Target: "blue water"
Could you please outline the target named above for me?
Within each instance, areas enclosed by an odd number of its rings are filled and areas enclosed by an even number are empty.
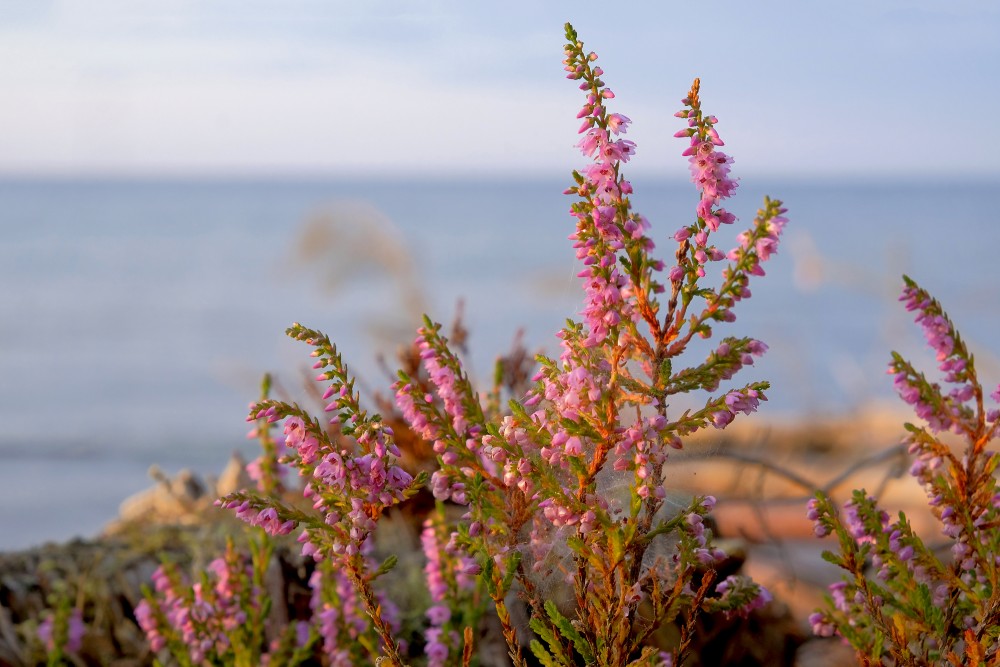
[[[97,532],[125,496],[148,485],[145,469],[152,463],[215,472],[234,449],[253,450],[243,439],[245,410],[264,371],[276,372],[289,395],[299,396],[300,376],[309,363],[304,346],[285,339],[282,332],[294,320],[329,332],[371,388],[388,386],[374,358],[409,340],[423,310],[447,322],[464,299],[473,368],[481,378],[522,326],[530,347],[555,351],[553,334],[579,306],[576,270],[566,236],[573,229],[561,183],[336,182],[314,181],[152,182],[0,181],[0,549]],[[772,352],[744,377],[774,381],[764,415],[799,416],[845,412],[892,396],[883,370],[891,348],[920,355],[920,340],[894,299],[905,271],[937,294],[977,351],[985,376],[999,381],[1000,290],[995,269],[1000,239],[1000,217],[995,208],[1000,184],[819,184],[743,183],[731,208],[748,224],[765,192],[785,200],[791,220],[782,247],[727,332],[765,339]],[[672,254],[668,237],[689,219],[696,198],[689,184],[648,184],[638,180],[634,202],[651,220],[662,249]],[[314,254],[300,248],[311,228]]]

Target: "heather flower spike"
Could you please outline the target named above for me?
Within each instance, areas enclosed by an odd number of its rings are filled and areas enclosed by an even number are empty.
[[[924,488],[932,512],[939,522],[940,535],[918,537],[903,512],[893,521],[864,490],[857,490],[841,510],[824,493],[811,500],[807,511],[819,536],[834,534],[839,551],[824,553],[825,558],[847,571],[842,581],[832,584],[826,606],[809,617],[815,633],[822,636],[841,635],[867,664],[929,665],[934,664],[995,664],[1000,658],[1000,625],[995,617],[1000,578],[1000,497],[995,474],[1000,457],[991,446],[997,435],[997,406],[987,407],[972,355],[938,302],[906,276],[901,301],[914,315],[935,355],[942,381],[933,381],[895,352],[888,368],[899,395],[927,425],[906,424],[909,453],[914,457],[910,472]],[[947,430],[960,437],[963,447],[958,451],[940,436]],[[994,403],[1000,402],[1000,390],[989,394]]]
[[[251,479],[256,482],[259,492],[264,495],[280,497],[284,493],[283,467],[279,460],[279,443],[272,434],[274,427],[274,421],[267,416],[256,419],[255,427],[248,433],[248,438],[256,438],[261,444],[262,453],[260,457],[249,463],[246,467],[247,472]],[[265,374],[262,380],[260,401],[266,401],[269,397],[272,381],[270,374]]]
[[[456,533],[450,531],[444,519],[444,506],[438,503],[437,510],[425,522],[420,538],[423,551],[427,560],[424,570],[432,605],[425,611],[429,626],[425,634],[425,651],[428,667],[443,667],[456,663],[469,643],[465,630],[478,627],[484,608],[482,591],[477,578],[479,568],[475,561],[458,546]]]
[[[59,595],[53,610],[48,611],[37,628],[36,633],[38,639],[43,645],[46,655],[48,665],[59,665],[68,662],[66,653],[75,654],[80,650],[87,627],[83,619],[83,611],[78,607],[73,607],[67,594]]]

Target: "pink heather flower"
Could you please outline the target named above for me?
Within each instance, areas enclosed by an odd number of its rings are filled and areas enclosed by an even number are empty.
[[[418,332],[418,336],[415,342],[419,350],[422,363],[443,404],[445,411],[452,420],[452,426],[456,434],[460,436],[466,435],[468,424],[463,392],[462,381],[450,364],[450,360],[432,344],[433,332],[422,328]]]
[[[351,667],[356,663],[352,662],[350,649],[358,645],[358,638],[370,630],[371,621],[364,609],[364,605],[346,572],[331,563],[317,568],[310,578],[309,585],[311,591],[310,608],[313,614],[313,623],[317,628],[322,641],[324,654],[331,658],[330,664],[340,667]],[[382,611],[382,617],[394,633],[400,629],[399,610],[381,591],[376,591],[376,601]],[[361,548],[365,554],[372,549],[367,541]],[[371,570],[375,566],[366,555],[366,568]]]
[[[765,238],[758,239],[755,245],[755,250],[760,261],[767,261],[771,255],[777,252],[777,240],[769,237],[763,237]]]
[[[828,586],[828,590],[834,603],[835,608],[845,613],[849,613],[850,609],[850,604],[846,597],[847,583],[843,581],[839,581],[833,583]]]
[[[73,653],[79,651],[82,646],[82,639],[86,629],[82,616],[82,611],[77,608],[73,608],[67,620],[67,634],[63,648],[68,652]],[[54,629],[54,616],[48,615],[37,628],[37,635],[39,639],[46,647],[48,651],[54,651],[56,638],[53,637]]]
[[[155,614],[152,607],[148,601],[144,599],[136,606],[135,611],[136,618],[140,628],[145,633],[152,652],[156,653],[163,649],[166,645],[166,640],[159,631]]]
[[[306,435],[306,431],[303,420],[299,417],[293,416],[285,419],[284,429],[284,433],[286,437],[285,443],[288,448],[296,448]]]
[[[610,369],[601,368],[593,369],[578,365],[573,359],[569,361],[559,374],[547,375],[543,378],[544,397],[551,402],[556,413],[562,418],[574,420],[602,398],[606,389],[605,376]],[[583,343],[588,344],[590,339]]]
[[[608,129],[615,134],[622,134],[626,133],[628,125],[631,123],[631,119],[621,114],[615,113],[609,115],[607,121]]]
[[[451,616],[451,609],[446,605],[440,603],[429,608],[426,613],[428,619],[432,625],[440,627],[450,620]]]
[[[442,631],[439,627],[432,627],[427,630],[425,634],[425,653],[428,659],[428,667],[443,667],[446,663],[449,653],[448,646],[441,641]]]
[[[813,632],[816,636],[823,637],[832,637],[836,631],[835,627],[826,617],[822,612],[815,612],[809,616],[809,622]]]
[[[296,524],[292,519],[282,522],[274,508],[268,507],[263,509],[252,506],[250,501],[236,499],[221,505],[227,509],[233,509],[239,519],[254,526],[260,527],[273,536],[288,534],[295,528]]]
[[[427,560],[424,570],[428,588],[433,604],[427,611],[426,615],[432,626],[426,633],[428,644],[425,649],[430,665],[445,665],[452,648],[461,645],[455,632],[445,633],[444,628],[452,616],[451,605],[461,604],[461,598],[469,594],[475,587],[474,577],[479,573],[479,568],[472,558],[464,554],[457,544],[457,534],[452,532],[450,541],[444,544],[440,538],[444,527],[429,517],[424,523],[424,528],[421,534],[421,544]]]
[[[396,403],[400,410],[404,419],[414,432],[422,438],[429,441],[436,441],[439,436],[438,428],[431,424],[425,415],[418,409],[414,395],[416,390],[412,385],[399,382],[394,387],[395,391]],[[430,403],[433,397],[419,397],[422,402]]]
[[[823,537],[830,534],[831,530],[825,523],[821,521],[821,514],[818,499],[812,497],[807,504],[807,518],[814,523],[814,532],[817,537]]]
[[[759,400],[766,400],[761,393],[753,389],[749,389],[742,393],[738,391],[733,391],[726,395],[725,402],[728,408],[734,412],[742,412],[747,416],[758,409]]]
[[[628,140],[620,139],[613,142],[605,142],[600,150],[601,155],[604,160],[611,162],[627,162],[634,153],[636,146],[634,142]]]
[[[720,596],[720,601],[728,601],[735,597],[747,597],[746,601],[739,607],[725,612],[728,618],[735,615],[746,617],[755,610],[763,607],[773,599],[770,593],[763,587],[753,582],[749,578],[739,575],[731,575],[716,585],[716,591]],[[755,590],[753,597],[748,597]]]
[[[266,465],[266,455],[262,455],[249,462],[245,468],[248,475],[252,481],[258,483],[258,490],[264,492],[263,483],[265,475],[263,466]],[[279,483],[284,474],[285,470],[284,466],[276,462],[277,468],[277,476]]]
[[[691,513],[686,516],[682,527],[695,541],[698,546],[694,549],[694,553],[697,559],[704,564],[710,565],[725,558],[725,554],[718,549],[708,545],[708,537],[704,523],[703,517],[697,513]]]
[[[735,416],[733,413],[728,410],[722,410],[712,413],[711,418],[713,426],[718,429],[723,429],[727,426],[734,420]]]
[[[285,447],[296,450],[303,465],[308,466],[314,464],[318,458],[320,445],[316,437],[307,432],[302,418],[293,416],[286,419],[284,427],[285,439]]]
[[[440,602],[444,600],[448,591],[442,561],[442,549],[437,538],[437,530],[429,518],[424,524],[424,528],[421,534],[421,542],[424,553],[428,560],[424,570],[432,602]]]
[[[587,166],[581,172],[584,176],[589,184],[591,189],[596,193],[600,201],[607,203],[613,201],[619,197],[620,191],[616,179],[613,165],[607,162],[597,162]]]
[[[607,144],[609,139],[606,131],[598,128],[585,130],[586,134],[576,145],[586,157],[593,157],[603,146]],[[588,119],[581,128],[582,131],[585,127],[590,128],[590,122]]]

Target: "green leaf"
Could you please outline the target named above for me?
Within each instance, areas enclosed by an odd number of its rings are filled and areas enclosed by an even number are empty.
[[[397,556],[393,554],[387,557],[373,574],[371,579],[375,579],[387,573],[393,569],[398,562]]]
[[[529,622],[529,626],[541,640],[545,642],[550,648],[551,652],[544,647],[538,640],[531,640],[531,650],[544,665],[568,666],[573,664],[563,652],[561,644],[557,639],[551,627],[544,623],[537,617],[533,617]]]
[[[641,509],[642,503],[642,498],[636,493],[634,491],[631,495],[630,504],[630,516],[633,520],[637,517]]]
[[[612,562],[617,562],[624,556],[624,539],[621,530],[614,526],[609,531],[608,537],[610,542],[611,554],[610,553]]]
[[[495,565],[493,559],[483,551],[481,551],[475,554],[475,559],[480,566],[482,571],[482,579],[485,583],[487,591],[491,598],[497,598],[497,587],[494,578]]]
[[[518,567],[521,561],[521,551],[514,551],[507,557],[509,558],[506,572],[502,581],[503,590],[504,594],[510,590],[513,580],[518,570]]]
[[[576,649],[584,659],[587,664],[594,663],[594,655],[588,642],[573,625],[571,621],[560,613],[555,603],[551,600],[546,600],[544,605],[546,613],[559,630],[562,636],[570,640]]]
[[[510,399],[508,405],[511,410],[512,414],[518,421],[525,422],[531,422],[524,407],[519,402],[514,399]]]
[[[585,541],[578,535],[571,535],[566,538],[567,546],[576,554],[582,555],[586,549]]]
[[[844,567],[843,561],[840,556],[828,550],[824,550],[822,553],[823,560],[832,564],[840,567]]]
[[[561,665],[542,645],[537,639],[532,639],[530,643],[530,649],[533,655],[536,657],[543,667],[561,667]]]

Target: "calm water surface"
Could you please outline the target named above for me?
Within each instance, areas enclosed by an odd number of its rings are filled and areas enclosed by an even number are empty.
[[[579,306],[576,270],[566,236],[573,229],[561,183],[551,183],[121,182],[0,181],[0,459],[0,550],[97,532],[125,496],[149,485],[148,465],[216,472],[234,449],[253,451],[243,438],[245,409],[265,371],[275,372],[293,397],[308,359],[304,348],[281,333],[294,320],[325,330],[371,387],[387,386],[374,357],[410,339],[422,311],[448,322],[461,299],[471,338],[473,367],[481,377],[522,326],[530,347],[555,350],[553,334]],[[921,342],[895,300],[903,271],[915,276],[943,300],[993,379],[1000,380],[996,356],[1000,349],[1000,290],[995,269],[1000,237],[996,184],[824,185],[770,183],[763,187],[742,186],[731,208],[748,224],[765,192],[784,198],[791,220],[783,245],[728,331],[760,338],[772,346],[769,356],[742,378],[772,380],[774,386],[763,414],[803,416],[841,412],[891,397],[884,369],[891,346],[916,356]],[[649,185],[638,181],[634,205],[649,218],[662,248],[671,251],[668,236],[688,221],[696,198],[689,185]]]

